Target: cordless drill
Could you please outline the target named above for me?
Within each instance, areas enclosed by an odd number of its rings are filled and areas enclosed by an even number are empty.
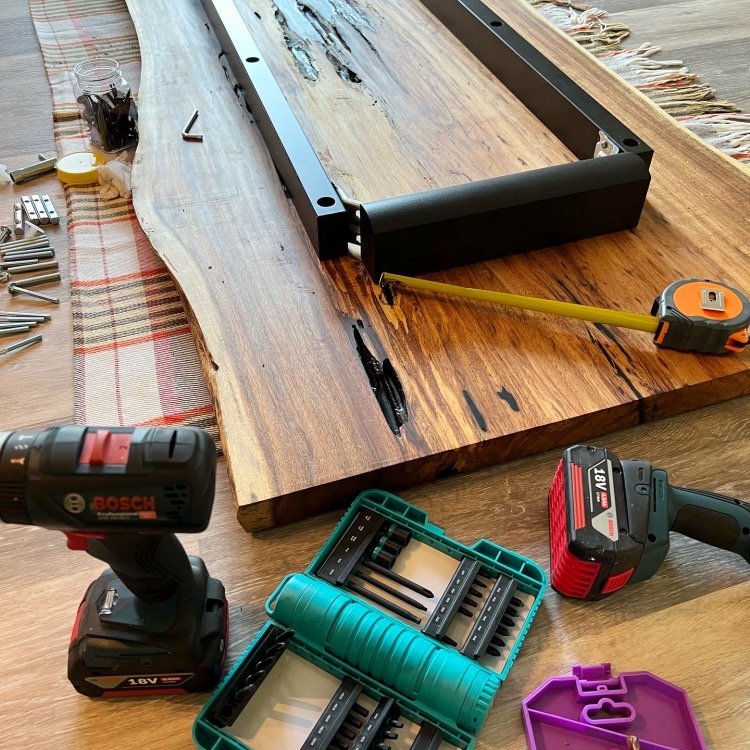
[[[667,473],[643,460],[619,460],[610,450],[576,444],[566,450],[556,472],[549,494],[551,581],[553,588],[561,594],[572,598],[596,600],[628,585],[648,579],[658,570],[668,552],[670,531],[675,531],[718,548],[731,550],[750,562],[750,504],[716,493],[673,486],[668,483]]]
[[[152,428],[63,426],[34,431],[0,432],[0,521],[32,525],[64,531],[68,538],[68,548],[85,551],[110,565],[88,588],[78,609],[69,646],[68,677],[78,692],[91,697],[146,695],[210,690],[219,681],[225,652],[227,609],[223,584],[210,576],[202,559],[186,554],[174,532],[201,532],[208,525],[213,503],[216,468],[215,444],[207,433],[195,428]]]

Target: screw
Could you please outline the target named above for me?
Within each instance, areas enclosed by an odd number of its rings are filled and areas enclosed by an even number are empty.
[[[0,355],[4,355],[16,350],[18,350],[42,341],[42,334],[37,334],[21,341],[7,346],[0,350]]]
[[[38,299],[46,301],[55,304],[59,304],[60,302],[59,298],[54,298],[50,296],[29,290],[15,283],[10,283],[8,286],[8,291],[11,295],[22,294]]]

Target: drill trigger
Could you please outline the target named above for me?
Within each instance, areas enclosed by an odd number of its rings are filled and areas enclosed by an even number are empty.
[[[68,549],[78,551],[88,551],[87,543],[87,539],[97,539],[101,540],[107,538],[106,533],[98,532],[64,531],[63,533],[67,536],[67,545]]]

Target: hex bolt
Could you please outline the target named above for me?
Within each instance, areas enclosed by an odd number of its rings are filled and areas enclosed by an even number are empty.
[[[54,298],[50,296],[37,292],[28,289],[15,283],[8,284],[8,294],[15,295],[20,294],[55,304],[59,304],[60,302],[59,298]]]

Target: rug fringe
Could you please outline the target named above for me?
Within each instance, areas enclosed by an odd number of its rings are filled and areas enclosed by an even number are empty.
[[[625,24],[607,21],[609,14],[602,9],[564,0],[529,0],[549,21],[560,28],[615,72],[688,128],[699,136],[737,160],[750,163],[750,138],[748,124],[750,115],[743,115],[739,107],[725,99],[719,99],[714,88],[699,80],[699,76],[688,69],[681,60],[672,59],[664,60],[652,59],[662,48],[649,42],[628,50],[619,46],[630,34],[630,30]]]

